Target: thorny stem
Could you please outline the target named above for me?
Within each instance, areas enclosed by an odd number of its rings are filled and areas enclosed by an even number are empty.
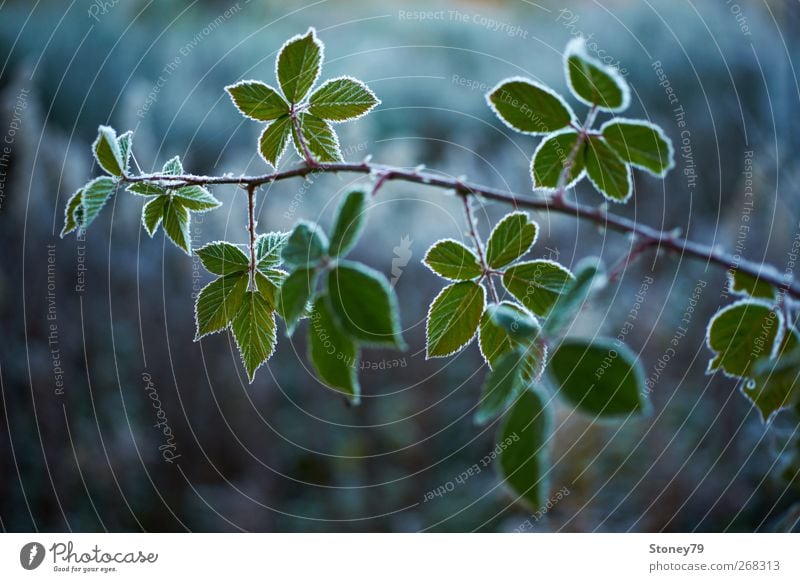
[[[461,196],[469,229],[468,231],[470,236],[473,240],[479,259],[483,273],[487,280],[488,286],[495,302],[499,303],[499,298],[487,265],[484,252],[480,238],[477,232],[475,223],[470,206],[470,200],[465,194]]]
[[[301,130],[300,124],[296,114],[298,111],[293,104],[290,113],[295,135],[297,135],[297,139],[300,145],[306,164],[314,168],[317,164],[312,155],[309,149]]]
[[[249,219],[250,251],[249,282],[249,288],[255,291],[256,257],[256,234],[255,230],[256,226],[255,219],[255,191],[258,186],[252,185],[247,185],[248,201],[248,215]]]
[[[554,201],[563,201],[570,172],[580,151],[583,144],[586,140],[597,113],[597,105],[592,105],[582,126],[573,126],[578,132],[578,137],[564,164],[562,171],[561,171],[553,197]]]
[[[598,224],[600,227],[635,236],[639,241],[657,249],[673,252],[680,256],[699,260],[753,276],[773,286],[796,299],[800,299],[800,285],[792,278],[785,278],[774,268],[764,268],[758,263],[738,258],[718,248],[696,242],[677,235],[673,231],[661,230],[609,212],[603,208],[589,206],[554,197],[534,197],[450,178],[429,172],[423,172],[367,162],[354,163],[318,163],[313,166],[306,164],[293,169],[257,176],[214,176],[147,174],[126,178],[125,182],[155,182],[171,187],[178,187],[186,185],[238,185],[246,187],[256,187],[296,177],[304,177],[314,173],[328,173],[389,174],[387,180],[409,182],[452,191],[464,196],[477,196],[490,200],[508,204],[514,207],[563,214]]]

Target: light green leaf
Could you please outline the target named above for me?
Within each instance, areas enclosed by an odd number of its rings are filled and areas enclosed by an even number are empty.
[[[614,151],[601,138],[590,137],[585,149],[587,175],[594,186],[605,198],[613,202],[626,202],[632,194],[632,181],[630,167],[620,159]]]
[[[83,188],[75,192],[70,199],[69,199],[65,208],[65,218],[64,225],[60,234],[61,238],[75,230],[81,226],[78,211],[82,209],[82,200]]]
[[[239,311],[243,303],[249,280],[249,275],[245,273],[237,273],[219,278],[211,282],[201,290],[197,297],[195,309],[196,333],[195,341],[209,334],[224,330],[233,319]]]
[[[523,349],[517,348],[504,354],[499,358],[495,367],[487,377],[484,384],[480,401],[474,417],[475,424],[482,425],[492,420],[503,412],[517,397],[521,391],[525,389],[526,384],[522,372],[524,364],[525,353]]]
[[[606,284],[605,268],[600,258],[589,257],[580,261],[575,268],[574,279],[568,286],[564,293],[560,296],[544,324],[545,332],[550,335],[558,331],[577,314],[581,306],[592,291],[602,288]]]
[[[177,246],[183,250],[189,255],[191,255],[190,222],[190,213],[177,199],[172,198],[165,203],[163,219],[163,227],[166,234],[173,242]]]
[[[184,171],[181,161],[179,156],[175,156],[167,161],[162,168],[162,174],[174,176],[182,175]]]
[[[149,197],[163,195],[167,193],[166,189],[160,186],[151,183],[143,182],[137,182],[128,186],[127,191],[140,196]]]
[[[276,90],[262,82],[249,80],[240,82],[225,88],[237,108],[244,116],[261,121],[271,121],[288,114],[290,110],[289,106]]]
[[[309,113],[300,113],[297,117],[303,141],[315,160],[319,162],[342,162],[342,157],[337,136],[330,124],[326,121]],[[296,149],[302,155],[306,154],[297,131],[293,127],[293,137]]]
[[[349,77],[339,77],[327,81],[312,94],[309,100],[309,112],[321,118],[331,121],[343,121],[357,118],[363,116],[377,105],[379,101],[371,90],[364,83]]]
[[[288,238],[289,233],[275,232],[272,232],[259,235],[256,241],[256,253],[257,269],[264,270],[279,266],[282,262],[281,255],[282,250]]]
[[[468,344],[476,334],[485,305],[485,289],[476,283],[467,281],[452,284],[444,288],[434,300],[428,313],[426,329],[427,345],[427,358],[442,357],[448,356],[460,350]]]
[[[531,170],[534,187],[549,190],[554,190],[558,187],[561,174],[578,140],[578,133],[568,128],[544,138],[535,151],[532,159]],[[585,157],[582,150],[587,146],[581,145],[579,150],[574,157],[564,187],[569,189],[583,177],[585,168]]]
[[[111,127],[105,126],[100,126],[98,130],[98,136],[93,144],[93,149],[95,157],[98,163],[105,171],[113,176],[120,177],[123,173],[122,168],[124,167],[122,156],[117,139],[116,133]]]
[[[306,312],[308,303],[316,286],[318,271],[314,268],[299,268],[291,273],[281,285],[277,303],[286,325],[287,336],[292,335],[300,319]]]
[[[645,387],[643,373],[635,355],[624,344],[605,339],[591,341],[567,338],[561,343],[551,356],[548,372],[559,388],[558,394],[582,412],[599,417],[624,416],[647,413],[649,406],[644,391]]]
[[[753,365],[761,358],[772,356],[783,317],[768,304],[762,302],[744,300],[725,307],[718,311],[712,318],[708,327],[706,339],[708,347],[715,353],[715,357],[709,362],[709,373],[721,368],[727,375],[737,377],[753,377]]]
[[[245,295],[241,308],[231,323],[231,328],[238,347],[250,381],[252,384],[257,369],[268,360],[274,350],[276,342],[276,325],[274,313],[266,299],[258,291],[248,291]]]
[[[328,244],[327,238],[320,228],[314,223],[303,221],[299,221],[291,233],[282,249],[281,256],[284,263],[293,266],[304,266],[313,265],[319,262],[327,252]]]
[[[660,177],[664,177],[674,165],[674,152],[671,140],[664,133],[659,127],[646,121],[622,119],[618,118],[604,123],[600,130],[605,141],[617,154],[621,159],[638,168],[642,169]]]
[[[501,82],[487,94],[487,102],[500,119],[510,128],[523,133],[538,135],[549,133],[567,127],[575,118],[574,113],[560,96],[549,88],[529,79],[521,78],[511,78]]]
[[[349,253],[361,235],[366,221],[368,195],[363,189],[357,189],[349,192],[342,200],[336,212],[330,238],[329,253],[332,257],[342,257]]]
[[[450,239],[445,239],[437,242],[429,249],[423,260],[424,264],[437,274],[444,278],[455,281],[461,281],[473,279],[479,277],[483,271],[478,258],[473,251],[457,241]]]
[[[130,162],[133,131],[129,131],[117,137],[117,144],[121,155],[123,175],[129,168]]]
[[[386,279],[382,274],[361,264],[341,260],[338,265],[329,272],[327,283],[328,294],[332,313],[342,328],[350,337],[366,344],[390,346],[405,350],[405,343],[401,334],[396,295]]]
[[[219,207],[222,203],[217,199],[204,187],[195,185],[181,187],[171,190],[171,193],[174,198],[178,198],[181,205],[188,210],[196,212],[204,212]]]
[[[277,76],[284,95],[290,103],[299,103],[307,94],[320,74],[323,54],[323,47],[321,42],[317,39],[313,28],[309,28],[305,35],[298,35],[288,40],[279,51],[277,62]]]
[[[158,196],[148,201],[145,205],[142,212],[142,223],[148,235],[152,238],[161,223],[164,216],[166,206],[170,199],[169,196]]]
[[[763,421],[768,422],[776,412],[800,402],[800,340],[796,330],[792,329],[784,337],[775,358],[760,358],[753,367],[754,378],[746,382],[742,390],[759,411]]]
[[[509,337],[519,341],[529,341],[536,338],[539,334],[541,330],[541,326],[534,318],[517,307],[501,303],[502,304],[493,304],[487,307],[486,311],[492,322],[504,328]]]
[[[502,448],[500,455],[499,472],[505,483],[526,505],[537,510],[545,506],[549,491],[548,467],[549,457],[547,446],[551,424],[550,413],[540,395],[532,390],[523,390],[511,409],[505,421],[497,434],[497,442]]]
[[[82,197],[82,220],[81,227],[86,230],[99,214],[102,209],[113,194],[117,186],[117,182],[112,177],[100,177],[94,179],[84,187]]]
[[[567,46],[564,56],[568,83],[574,96],[587,105],[597,105],[598,109],[611,112],[618,112],[627,108],[630,101],[630,91],[626,81],[615,68],[606,65],[587,54],[584,38],[579,37],[573,39]]]
[[[237,246],[224,241],[208,243],[196,251],[198,256],[206,269],[213,274],[222,275],[228,275],[236,273],[248,272],[250,262],[248,256]]]
[[[274,167],[277,167],[279,161],[286,149],[293,128],[291,118],[287,116],[276,119],[266,127],[263,131],[259,139],[259,151],[262,157],[270,164]]]
[[[517,264],[507,269],[502,278],[505,288],[530,311],[537,315],[546,316],[555,304],[561,294],[563,294],[574,278],[572,274],[563,266],[552,261],[542,259]]]
[[[308,331],[309,335],[308,347],[309,358],[315,369],[319,379],[328,386],[344,393],[353,404],[358,404],[360,400],[360,388],[357,375],[359,352],[357,344],[346,335],[337,325],[331,313],[325,297],[321,295],[315,300]]]
[[[761,279],[742,272],[738,270],[732,272],[729,270],[727,274],[729,288],[731,292],[740,295],[745,295],[756,298],[772,301],[777,298],[777,290],[770,284]]]
[[[519,211],[510,213],[503,217],[494,228],[489,238],[487,247],[486,258],[488,266],[493,269],[502,268],[527,253],[535,242],[538,235],[538,227],[536,223],[531,221],[527,213]]]

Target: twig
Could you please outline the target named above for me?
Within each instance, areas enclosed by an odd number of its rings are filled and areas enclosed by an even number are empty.
[[[479,259],[483,273],[487,280],[489,288],[495,303],[499,303],[499,298],[491,275],[486,262],[485,255],[480,238],[477,232],[475,223],[470,206],[470,200],[466,194],[461,196],[463,202],[466,218],[469,228],[469,235],[473,240]]]
[[[256,257],[256,237],[255,230],[256,226],[255,221],[255,194],[256,186],[252,185],[247,185],[248,201],[249,230],[250,240],[250,255],[249,278],[249,288],[255,291]]]

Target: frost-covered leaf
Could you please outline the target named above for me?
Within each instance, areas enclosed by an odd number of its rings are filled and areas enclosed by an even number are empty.
[[[349,77],[341,77],[328,80],[313,93],[309,100],[309,112],[321,118],[331,121],[343,121],[356,118],[366,114],[380,102],[371,90],[364,83]]]
[[[548,372],[558,387],[558,395],[583,412],[598,417],[623,416],[646,413],[649,407],[644,391],[645,386],[643,373],[635,355],[623,344],[606,339],[586,340],[569,338],[563,341],[551,355]]]
[[[73,194],[71,198],[69,199],[65,208],[65,221],[60,236],[63,237],[80,227],[80,216],[78,213],[79,209],[82,213],[82,203],[83,187]]]
[[[302,143],[296,128],[293,128],[293,137],[297,151],[305,155],[303,142],[317,162],[342,162],[342,157],[337,136],[330,124],[326,121],[309,113],[300,113],[297,117],[303,141]]]
[[[721,369],[729,376],[753,378],[753,366],[759,359],[772,357],[781,326],[782,316],[768,304],[758,301],[743,300],[720,309],[712,318],[707,331],[706,342],[715,355],[709,363],[708,372]]]
[[[198,212],[204,212],[219,207],[222,203],[217,199],[204,187],[195,185],[191,185],[181,187],[171,190],[171,193],[174,198],[178,198],[181,205],[188,210]]]
[[[494,228],[488,240],[486,258],[488,266],[493,269],[499,269],[514,261],[528,252],[536,240],[538,233],[538,225],[531,220],[526,212],[511,212],[501,219]]]
[[[299,268],[291,273],[283,282],[280,288],[278,303],[279,309],[285,322],[288,336],[292,335],[300,318],[306,311],[307,305],[316,286],[318,271],[314,268]]]
[[[499,305],[489,305],[481,318],[479,333],[479,344],[482,355],[491,368],[495,367],[502,356],[515,349],[521,349],[525,351],[523,377],[527,385],[531,385],[539,381],[547,361],[547,349],[543,343],[530,341],[531,338],[521,338],[516,334],[512,336],[507,326],[495,322],[491,316],[492,311],[498,307],[515,312],[521,318],[532,318],[527,312],[518,305],[503,300]]]
[[[328,243],[326,236],[316,224],[306,221],[299,221],[291,233],[282,249],[281,256],[284,263],[293,266],[303,266],[314,265],[327,253]]]
[[[281,253],[290,233],[274,232],[259,235],[256,241],[256,253],[257,269],[264,270],[276,267],[282,263]]]
[[[588,141],[585,150],[587,175],[594,186],[605,198],[614,202],[626,202],[632,194],[632,181],[630,168],[601,138],[591,137]]]
[[[492,420],[503,412],[518,396],[521,391],[525,389],[526,384],[522,371],[524,365],[525,351],[521,348],[516,348],[502,355],[493,369],[487,376],[483,386],[481,398],[474,419],[476,424],[482,425]]]
[[[657,176],[663,177],[674,166],[674,151],[671,141],[658,126],[642,120],[614,119],[602,125],[600,130],[607,144],[617,153],[620,158],[633,166],[649,172]]]
[[[292,121],[290,117],[286,116],[277,119],[266,127],[263,131],[259,139],[259,152],[265,160],[275,168],[285,151],[292,133]]]
[[[338,207],[331,232],[329,248],[330,257],[343,257],[353,248],[362,233],[366,220],[368,194],[362,189],[351,190],[343,199]]]
[[[123,174],[126,173],[129,168],[132,149],[132,144],[133,132],[129,131],[117,137],[117,142],[121,157]]]
[[[559,330],[578,313],[581,306],[592,291],[599,289],[606,284],[605,268],[601,260],[595,257],[589,257],[579,262],[575,268],[574,279],[560,297],[550,313],[544,325],[545,330],[549,335]]]
[[[444,288],[434,300],[428,313],[426,330],[428,358],[449,356],[466,346],[476,334],[485,304],[485,291],[483,287],[473,282],[467,281],[455,283]]]
[[[261,121],[271,121],[289,113],[289,106],[276,90],[264,83],[257,81],[249,80],[240,82],[225,88],[230,95],[235,105],[242,114],[250,118]]]
[[[529,341],[537,337],[541,330],[541,326],[534,318],[517,307],[502,303],[488,306],[486,312],[493,323],[502,327],[510,337],[518,341]]]
[[[546,316],[555,304],[560,295],[564,292],[574,278],[572,274],[566,268],[559,264],[548,260],[536,260],[517,264],[508,268],[502,278],[505,288],[530,311],[537,315]]]
[[[98,130],[98,136],[93,144],[93,149],[95,157],[98,163],[105,171],[113,176],[120,177],[123,173],[123,160],[117,139],[116,133],[111,127],[105,126],[100,126]]]
[[[196,341],[206,335],[224,330],[240,310],[247,290],[249,276],[245,273],[237,273],[219,278],[206,285],[200,292],[197,297],[195,309],[196,327]]]
[[[241,308],[231,323],[231,328],[238,347],[250,381],[252,384],[257,369],[268,360],[273,353],[276,341],[276,325],[274,313],[266,299],[257,291],[247,291],[243,300]]]
[[[800,340],[796,330],[791,329],[784,337],[775,358],[760,358],[753,367],[754,377],[751,381],[746,382],[743,388],[744,393],[753,403],[760,413],[762,420],[766,422],[781,409],[794,405],[800,401]]]
[[[579,37],[574,39],[568,44],[564,56],[568,83],[572,92],[576,98],[588,105],[597,105],[598,109],[613,112],[622,111],[628,107],[630,100],[630,92],[627,83],[617,69],[608,66],[590,56],[586,50],[584,38]]]
[[[729,289],[733,293],[771,301],[777,299],[777,290],[770,284],[761,279],[742,272],[738,270],[727,272]]]
[[[182,175],[184,171],[181,161],[179,156],[174,156],[165,163],[162,168],[162,174],[166,175],[175,176]]]
[[[88,183],[83,189],[83,193],[81,198],[82,204],[82,219],[81,228],[86,229],[91,224],[111,197],[116,189],[117,183],[112,177],[99,177]]]
[[[128,186],[127,191],[140,196],[149,197],[163,195],[167,193],[166,189],[155,184],[144,182],[136,182]]]
[[[328,274],[327,287],[330,304],[333,314],[342,329],[351,337],[362,343],[395,347],[399,349],[405,349],[405,343],[401,333],[396,295],[386,279],[382,274],[361,264],[341,260]]]
[[[473,251],[457,241],[450,239],[445,239],[437,242],[429,249],[422,262],[434,272],[444,278],[455,281],[463,281],[479,277],[483,271],[478,258]]]
[[[573,130],[567,129],[553,134],[543,139],[535,151],[532,159],[531,170],[534,187],[551,190],[557,189],[562,172],[578,140],[578,133]],[[587,146],[582,145],[573,158],[564,187],[569,189],[583,177],[585,168],[585,157],[582,150]]]
[[[209,272],[219,275],[227,275],[249,271],[249,258],[239,247],[230,243],[223,241],[218,241],[207,244],[197,250],[198,257]]]
[[[573,112],[562,98],[549,88],[529,79],[519,78],[511,78],[501,82],[487,94],[487,103],[507,126],[521,132],[536,135],[548,133],[567,127],[575,117]]]
[[[307,94],[320,74],[323,55],[323,44],[317,39],[314,28],[310,28],[305,35],[298,35],[288,40],[279,51],[277,62],[277,76],[284,95],[290,103],[299,103]]]
[[[166,206],[170,199],[169,196],[158,196],[150,200],[144,205],[142,213],[142,222],[145,229],[149,236],[152,238],[163,219]]]
[[[190,223],[190,213],[177,199],[171,198],[165,204],[162,224],[165,232],[175,245],[184,250],[187,254],[191,255]]]
[[[357,372],[359,352],[357,344],[340,329],[331,313],[325,295],[320,295],[314,303],[308,330],[309,336],[308,346],[309,354],[309,359],[313,365],[319,379],[328,386],[344,393],[352,403],[357,404],[360,399],[360,389]]]
[[[543,399],[538,393],[531,390],[523,390],[509,412],[505,421],[498,432],[496,441],[504,447],[500,453],[499,472],[504,482],[529,508],[538,509],[545,506],[549,490],[548,468],[549,458],[547,446],[551,424],[550,413]]]

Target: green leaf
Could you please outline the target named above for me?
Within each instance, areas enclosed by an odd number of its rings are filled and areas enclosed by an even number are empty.
[[[632,181],[630,167],[620,159],[614,151],[601,138],[590,137],[585,149],[587,176],[594,186],[605,198],[614,202],[626,202],[632,194]]]
[[[502,303],[500,304],[493,304],[487,307],[486,312],[493,323],[505,329],[508,336],[519,341],[529,341],[536,338],[539,334],[541,330],[541,326],[534,318],[517,307]]]
[[[289,106],[275,89],[259,81],[248,80],[240,82],[225,88],[237,108],[244,116],[261,121],[271,121],[288,114],[290,110]]]
[[[145,204],[142,213],[142,223],[148,235],[152,238],[161,223],[164,216],[166,206],[170,199],[168,195],[154,197]]]
[[[259,235],[256,241],[256,253],[257,269],[264,270],[279,266],[282,262],[281,253],[290,233],[274,232]]]
[[[80,227],[80,222],[78,212],[78,210],[82,209],[82,203],[83,187],[76,192],[72,196],[68,201],[65,210],[65,218],[64,225],[60,234],[61,238]]]
[[[579,262],[575,269],[574,279],[560,297],[551,311],[544,325],[545,332],[549,335],[558,331],[577,314],[580,308],[591,292],[604,286],[606,281],[605,271],[602,261],[595,257],[589,257]]]
[[[725,374],[736,377],[753,377],[753,365],[761,358],[771,356],[781,327],[782,316],[768,304],[761,302],[744,300],[725,307],[718,311],[712,318],[708,327],[706,339],[708,347],[715,353],[715,357],[709,362],[708,372],[712,372],[721,368]]]
[[[82,197],[82,222],[81,226],[84,230],[91,224],[111,197],[116,189],[117,183],[113,178],[107,177],[100,177],[94,179],[84,187]]]
[[[259,152],[265,160],[275,168],[284,153],[289,142],[289,138],[292,132],[292,121],[289,116],[279,118],[267,126],[263,131],[259,139]]]
[[[277,62],[277,76],[284,95],[290,103],[299,103],[307,94],[320,74],[323,54],[323,47],[316,37],[314,28],[310,28],[305,35],[297,35],[288,40],[279,51]]]
[[[289,265],[298,267],[317,264],[323,257],[328,249],[328,242],[323,232],[316,224],[305,221],[299,221],[289,236],[282,250],[281,255],[283,262]]]
[[[177,199],[171,198],[165,204],[163,218],[163,227],[166,234],[173,242],[177,246],[183,250],[189,255],[191,255],[190,222],[190,213]]]
[[[380,103],[373,92],[364,83],[349,77],[339,77],[327,81],[312,94],[309,100],[309,112],[321,118],[331,121],[343,121],[357,118],[363,116]]]
[[[529,79],[521,78],[511,78],[501,82],[487,94],[487,102],[499,118],[509,127],[520,132],[535,135],[546,134],[567,127],[575,118],[574,113],[560,96],[549,88]]]
[[[276,311],[282,316],[282,312],[278,308],[280,288],[288,275],[285,271],[269,269],[263,272],[256,271],[254,278],[256,288],[269,305],[271,310]]]
[[[253,382],[256,370],[269,359],[273,352],[276,342],[276,325],[274,313],[266,299],[257,291],[248,291],[245,295],[241,308],[231,323],[231,327],[251,384]]]
[[[174,176],[182,175],[184,170],[179,156],[175,156],[167,161],[162,168],[162,174]]]
[[[427,344],[427,358],[448,356],[460,350],[468,344],[476,334],[485,305],[485,289],[480,285],[470,281],[455,283],[444,288],[434,300],[428,313],[426,330]]]
[[[783,409],[800,402],[800,339],[796,331],[792,329],[782,338],[781,345],[775,358],[762,358],[757,361],[753,369],[755,378],[744,384],[743,391],[759,411],[763,421],[768,422],[774,414]]]
[[[727,272],[728,284],[731,292],[740,295],[746,295],[754,298],[765,299],[769,301],[774,301],[777,297],[777,290],[770,284],[760,279],[737,270]]]
[[[197,255],[206,269],[213,274],[222,275],[228,275],[236,273],[248,272],[250,262],[248,256],[237,246],[224,241],[209,243],[197,250]]]
[[[433,272],[444,278],[455,281],[463,281],[480,277],[483,271],[478,258],[473,251],[457,241],[450,239],[445,239],[436,242],[428,251],[423,260],[424,264],[430,268]]]
[[[526,386],[522,371],[524,363],[525,350],[517,348],[501,356],[493,370],[487,377],[483,387],[481,399],[474,417],[475,423],[479,425],[485,424],[501,414]]]
[[[542,140],[533,155],[531,169],[534,187],[549,190],[554,190],[558,188],[560,177],[569,158],[578,140],[578,133],[571,129],[567,129],[553,134]],[[569,188],[575,184],[584,176],[585,164],[585,157],[581,150],[586,147],[583,144],[574,157],[564,187]]]
[[[144,182],[137,182],[128,186],[127,191],[140,196],[150,197],[155,196],[163,195],[167,194],[166,188],[150,183]]]
[[[507,269],[502,278],[505,288],[530,311],[537,315],[546,316],[555,304],[561,294],[563,294],[574,278],[572,274],[563,266],[552,261],[541,259],[515,265]]]
[[[401,335],[396,295],[385,277],[380,273],[363,265],[341,260],[338,265],[329,272],[327,284],[328,294],[332,312],[342,328],[353,338],[367,344],[392,346],[401,349],[405,349],[405,343]]]
[[[368,195],[364,190],[358,189],[349,192],[342,200],[336,212],[330,239],[329,252],[332,257],[343,257],[353,248],[362,233],[366,220]]]
[[[117,139],[116,133],[111,127],[105,126],[100,126],[98,130],[98,136],[93,144],[93,149],[95,157],[98,163],[105,171],[113,176],[119,177],[122,176],[123,161],[122,156]]]
[[[568,84],[574,96],[586,105],[596,105],[599,110],[614,112],[622,111],[628,107],[630,100],[630,93],[627,83],[617,70],[604,64],[587,53],[584,39],[580,37],[573,39],[568,45],[564,55]]]
[[[599,417],[624,416],[647,413],[649,406],[645,395],[643,373],[635,355],[622,343],[604,339],[593,341],[567,338],[561,343],[551,356],[548,371],[554,381],[559,387],[558,394],[582,412]]]
[[[493,269],[499,269],[511,263],[528,252],[537,239],[538,233],[538,227],[536,223],[531,221],[527,213],[519,211],[510,213],[503,217],[494,228],[488,240],[486,258],[488,266]]]
[[[117,137],[117,144],[121,155],[123,174],[129,169],[130,162],[133,131],[129,131]]]
[[[180,204],[188,210],[196,212],[204,212],[219,207],[222,203],[217,199],[204,187],[195,185],[191,185],[178,188],[171,191],[172,196],[179,199]]]
[[[607,122],[601,126],[600,130],[606,142],[617,154],[621,159],[638,168],[642,169],[660,177],[664,177],[674,165],[674,152],[671,140],[664,133],[659,127],[646,121],[622,119],[618,118]]]
[[[197,297],[195,309],[196,333],[195,341],[209,334],[224,330],[233,319],[239,311],[243,303],[249,280],[248,273],[237,273],[219,278],[211,282],[201,290]]]
[[[309,113],[299,113],[297,117],[303,141],[315,160],[322,163],[343,161],[337,136],[328,122]],[[293,137],[296,149],[302,155],[306,154],[297,131],[293,127]]]
[[[549,460],[547,445],[550,433],[551,420],[549,411],[540,395],[532,390],[523,390],[511,409],[506,420],[498,432],[497,441],[502,450],[500,454],[499,472],[506,485],[530,507],[536,509],[544,507],[549,493],[549,481],[547,477]]]
[[[316,286],[318,271],[314,268],[299,268],[291,273],[284,281],[281,286],[277,303],[286,325],[288,337],[292,335],[300,318],[305,314],[308,303]]]
[[[313,365],[319,379],[328,386],[343,392],[354,405],[360,401],[360,388],[357,375],[357,371],[359,352],[357,344],[346,335],[337,325],[331,313],[325,297],[321,294],[314,302],[309,329],[309,359]]]
[[[521,349],[525,351],[522,372],[526,384],[531,385],[539,381],[547,361],[547,349],[544,343],[535,341],[531,342],[531,338],[526,338],[516,333],[512,336],[508,327],[494,321],[491,315],[494,310],[500,308],[514,312],[519,319],[528,318],[533,319],[526,311],[519,306],[510,302],[504,301],[499,304],[493,304],[487,307],[481,318],[479,333],[479,344],[482,355],[491,369],[495,367],[503,355],[515,349]]]

